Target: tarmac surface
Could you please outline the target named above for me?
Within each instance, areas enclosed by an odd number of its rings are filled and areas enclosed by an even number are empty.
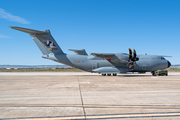
[[[16,119],[27,120],[35,119],[39,120],[70,119],[127,119],[140,120],[138,119],[149,120],[180,120],[180,73],[169,73],[169,76],[153,76],[149,73],[145,74],[120,74],[117,76],[102,76],[96,73],[78,72],[63,72],[56,73],[52,72],[33,72],[31,73],[0,73],[0,119],[7,120],[12,119],[12,120]]]

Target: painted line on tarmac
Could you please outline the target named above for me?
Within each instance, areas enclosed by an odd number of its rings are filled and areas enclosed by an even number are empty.
[[[109,106],[105,105],[101,106],[103,105],[85,105],[85,107],[91,107],[95,108],[93,107],[104,108],[163,108],[161,109],[169,108],[167,109],[171,108],[175,108],[180,109],[180,106],[148,106],[150,105],[144,106],[146,105],[138,106],[111,106],[107,105]]]
[[[89,119],[115,119],[119,118],[117,119],[124,118],[141,118],[145,117],[143,118],[148,117],[179,117],[180,115],[180,113],[135,113],[133,114],[123,114],[117,115],[119,114],[111,115],[87,115],[86,118]],[[45,118],[47,117],[39,118],[30,118],[20,119],[23,120],[28,120],[26,119],[31,120],[54,120],[67,119],[65,120],[72,119],[84,119],[84,116],[76,116],[72,117],[74,116],[67,117],[69,116],[65,117],[61,116],[63,117],[59,117],[51,118],[53,117]]]
[[[140,105],[136,106],[130,105],[67,105],[49,104],[44,105],[42,104],[43,105],[39,104],[26,104],[22,105],[18,104],[0,104],[0,107],[78,107],[93,108],[145,108],[160,109],[180,109],[180,105]]]

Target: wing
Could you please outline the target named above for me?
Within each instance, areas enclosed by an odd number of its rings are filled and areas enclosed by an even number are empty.
[[[119,63],[125,63],[129,62],[125,60],[120,60],[115,54],[109,53],[92,53],[90,54],[101,58],[106,59],[110,62]]]
[[[168,56],[162,55],[162,57],[171,57],[173,56]]]
[[[92,55],[103,58],[107,59],[111,57],[114,57],[115,55],[116,54],[112,54],[106,53],[108,54],[104,53],[91,53],[91,55]]]

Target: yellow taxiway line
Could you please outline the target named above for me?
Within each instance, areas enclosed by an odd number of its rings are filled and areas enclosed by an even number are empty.
[[[0,104],[0,107],[77,107],[94,108],[135,108],[158,109],[180,109],[180,105],[161,105],[137,105],[135,106],[131,105],[127,106],[129,105],[70,105],[46,104],[42,105],[44,104],[23,104],[25,105],[21,104]],[[102,115],[104,114],[96,115],[86,115],[86,119],[99,119],[122,118],[132,118],[149,117],[167,117],[176,116],[180,116],[180,112],[172,112],[168,113],[166,112],[164,113],[137,113],[123,114],[117,115],[119,114],[111,115]],[[25,118],[24,120],[51,120],[72,119],[85,119],[85,117],[84,115],[80,115],[80,116],[62,116],[54,117],[53,119],[53,115],[51,118],[42,117],[38,118]],[[22,120],[24,119],[20,119]]]
[[[99,118],[103,119],[107,118],[105,119],[112,118],[132,118],[147,117],[160,117],[175,116],[180,116],[180,113],[166,113],[162,114],[164,113],[161,114],[157,113],[149,114],[143,113],[145,114],[135,114],[119,115],[105,115],[93,116],[89,115],[91,116],[86,116],[86,119],[101,119]],[[76,117],[64,117],[48,118],[39,118],[27,119],[30,120],[56,120],[67,119],[65,120],[70,119],[85,119],[85,117],[83,116],[78,116]],[[23,120],[28,120],[26,119],[20,119]]]

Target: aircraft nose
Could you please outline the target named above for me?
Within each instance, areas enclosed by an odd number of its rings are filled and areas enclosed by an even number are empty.
[[[167,63],[168,61],[168,69],[171,65],[171,64],[168,60]]]

